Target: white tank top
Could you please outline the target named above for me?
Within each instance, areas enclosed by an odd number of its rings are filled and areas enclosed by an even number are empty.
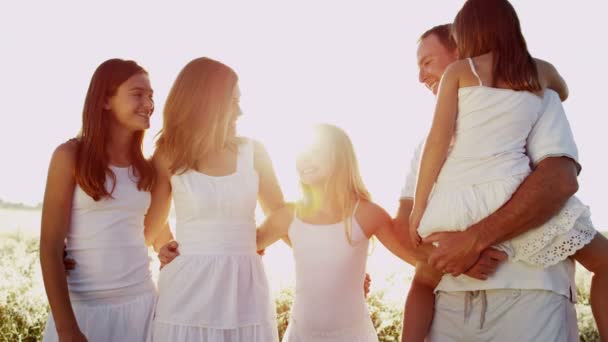
[[[121,167],[109,166],[116,176],[116,184],[110,198],[105,198],[95,201],[76,184],[74,192],[70,225],[67,237],[67,252],[77,263],[75,269],[70,271],[67,279],[70,293],[82,293],[94,291],[109,291],[127,288],[149,288],[152,283],[149,262],[148,252],[143,233],[143,221],[151,200],[149,192],[137,190],[137,179],[131,167]],[[113,180],[108,175],[105,185],[108,192],[112,190]]]
[[[293,246],[296,274],[296,290],[295,299],[291,315],[303,332],[318,334],[343,331],[345,335],[354,329],[360,329],[370,318],[364,294],[363,287],[369,242],[355,218],[351,216],[352,228],[352,244],[347,240],[344,222],[326,225],[308,224],[295,217],[287,233]]]
[[[176,240],[180,241],[180,255],[192,254],[240,255],[245,254],[256,256],[256,235],[255,214],[259,183],[259,178],[254,166],[254,146],[251,140],[247,140],[239,145],[235,172],[224,176],[212,176],[193,170],[171,176],[172,193],[176,214]]]

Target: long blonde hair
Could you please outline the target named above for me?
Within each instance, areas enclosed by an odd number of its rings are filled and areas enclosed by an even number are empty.
[[[163,127],[159,134],[156,144],[157,149],[169,163],[169,168],[172,173],[181,173],[196,168],[198,162],[205,159],[211,152],[220,150],[225,147],[236,148],[239,139],[227,136],[227,131],[233,94],[238,80],[237,74],[229,67],[217,61],[206,57],[191,60],[181,71],[174,82],[166,100],[163,115]]]
[[[347,240],[352,244],[352,229],[351,220],[347,219],[356,213],[353,212],[356,201],[372,199],[364,183],[360,174],[358,163],[351,140],[343,130],[336,126],[328,124],[318,124],[313,127],[315,137],[323,147],[328,149],[332,157],[333,171],[326,184],[326,194],[331,203],[335,203],[340,211],[340,217],[345,221],[345,232]],[[314,206],[314,194],[310,187],[301,183],[301,186],[305,205]]]

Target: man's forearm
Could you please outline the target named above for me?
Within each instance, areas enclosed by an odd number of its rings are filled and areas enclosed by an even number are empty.
[[[559,211],[570,197],[578,190],[577,175],[577,167],[574,161],[566,157],[551,157],[542,161],[535,169],[520,185],[509,201],[494,213],[469,228],[470,231],[476,233],[478,237],[477,249],[480,251],[498,243],[508,240],[521,234],[546,222]]]

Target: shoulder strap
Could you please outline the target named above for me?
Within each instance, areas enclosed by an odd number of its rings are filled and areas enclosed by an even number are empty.
[[[483,84],[475,68],[472,58],[468,57],[470,58],[467,58],[472,72],[476,77],[478,79],[480,87],[481,86],[483,86]]]
[[[237,167],[238,170],[253,169],[254,167],[254,150],[255,150],[253,142],[251,139],[246,139],[238,146]]]
[[[353,209],[350,219],[351,226],[352,226],[354,221],[356,220],[355,216],[360,203],[360,199],[358,199]]]

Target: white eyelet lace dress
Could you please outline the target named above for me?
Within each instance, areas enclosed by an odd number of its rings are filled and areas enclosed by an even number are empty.
[[[542,99],[531,92],[485,87],[479,79],[479,86],[459,88],[459,105],[454,140],[430,197],[418,231],[422,238],[439,231],[461,231],[491,214],[502,206],[531,172],[529,159],[525,153],[527,138],[541,111]],[[567,258],[590,242],[596,233],[591,222],[589,208],[573,195],[558,214],[544,224],[496,247],[508,253],[512,260],[544,267],[552,265]],[[471,69],[478,78],[473,62],[469,59]]]

